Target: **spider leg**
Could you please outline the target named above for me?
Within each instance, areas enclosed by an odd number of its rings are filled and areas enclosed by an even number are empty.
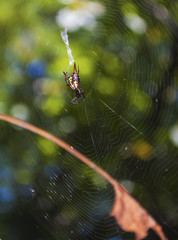
[[[82,102],[83,99],[84,101],[85,97],[83,93],[82,96],[78,97],[76,97],[70,102],[73,104],[78,104]],[[80,98],[82,99],[78,102],[75,101],[78,99]]]
[[[63,72],[65,76],[65,81],[68,87],[69,85],[70,87],[69,82],[70,84],[69,77],[70,77],[67,73]]]
[[[81,103],[85,98],[83,96],[81,99],[77,104]]]
[[[74,102],[79,98],[76,97],[72,99],[71,103],[74,104],[78,104],[80,102]]]

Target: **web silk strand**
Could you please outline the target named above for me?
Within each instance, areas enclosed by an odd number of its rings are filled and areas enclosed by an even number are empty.
[[[74,59],[72,55],[72,50],[70,49],[68,37],[67,32],[67,28],[65,28],[65,29],[62,33],[61,31],[61,36],[67,48],[67,52],[69,59],[69,65],[72,65],[74,61]]]

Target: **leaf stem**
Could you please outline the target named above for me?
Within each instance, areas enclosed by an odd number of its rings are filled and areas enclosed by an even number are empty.
[[[113,184],[115,180],[106,172],[101,168],[97,166],[94,162],[85,156],[70,145],[59,138],[44,130],[33,125],[16,118],[10,116],[5,114],[0,113],[0,120],[2,120],[13,124],[35,133],[51,141],[67,151],[68,152],[80,160],[91,168],[99,174],[109,182],[113,185]]]

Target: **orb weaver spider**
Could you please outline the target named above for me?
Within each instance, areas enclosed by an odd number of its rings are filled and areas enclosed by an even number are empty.
[[[78,72],[77,70],[75,62],[74,64],[74,68],[73,73],[70,77],[67,73],[63,72],[65,76],[65,80],[67,85],[68,86],[74,90],[75,90],[76,94],[76,97],[72,99],[71,103],[74,104],[78,104],[83,100],[85,99],[84,92],[80,87],[79,84],[80,84],[79,71],[79,66],[78,68]],[[80,98],[82,97],[82,98],[79,102],[75,101]]]

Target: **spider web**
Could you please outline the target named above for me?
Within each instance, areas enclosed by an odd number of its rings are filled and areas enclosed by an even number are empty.
[[[89,24],[85,20],[83,26],[87,29],[88,33],[69,28],[68,33],[69,41],[75,61],[80,67],[81,88],[85,91],[86,100],[77,105],[70,104],[73,94],[72,90],[66,87],[65,91],[66,95],[65,113],[61,114],[56,122],[49,119],[39,110],[43,97],[41,93],[42,89],[42,78],[34,83],[34,103],[33,114],[37,116],[40,127],[53,133],[63,139],[86,156],[91,159],[121,183],[148,211],[161,225],[171,239],[176,239],[178,233],[176,229],[178,217],[176,198],[178,193],[176,188],[178,168],[175,147],[177,143],[175,132],[178,131],[176,127],[177,99],[172,97],[176,91],[175,78],[171,71],[174,66],[171,38],[173,34],[171,27],[169,13],[174,13],[173,6],[160,4],[153,1],[127,1],[124,5],[123,1],[106,0],[98,3],[104,10],[100,16],[93,21],[89,18]],[[32,185],[27,185],[30,195],[26,196],[27,202],[26,207],[30,213],[36,220],[35,227],[40,233],[41,239],[57,239],[119,240],[135,239],[133,234],[124,232],[109,215],[114,199],[114,193],[112,187],[102,178],[68,153],[56,147],[56,155],[47,154],[43,142],[30,133],[26,133],[31,140],[32,148],[40,148],[41,154],[33,156],[43,162],[36,171],[36,178]],[[81,40],[81,49],[79,55],[72,46],[72,41],[75,37]],[[85,63],[93,69],[87,76],[82,67]],[[76,1],[66,1],[66,6],[60,10],[63,14],[68,2],[69,5]],[[150,233],[150,239],[158,239],[154,233]],[[87,40],[89,32],[92,36],[92,42]],[[66,66],[72,74],[73,68]],[[90,60],[80,58],[81,54]],[[64,78],[62,74],[63,69],[59,78]],[[32,150],[29,154],[33,159]],[[67,56],[65,46],[63,50]],[[18,152],[22,151],[19,147]]]
[[[161,48],[153,49],[151,45],[141,39],[148,26],[144,18],[125,12],[125,19],[128,28],[132,29],[132,33],[124,26],[118,17],[119,11],[113,8],[113,1],[105,1],[107,13],[93,32],[97,33],[93,38],[93,45],[82,46],[86,51],[91,62],[97,68],[98,74],[92,77],[91,85],[86,89],[86,100],[76,107],[68,103],[66,109],[67,115],[75,118],[77,126],[75,133],[67,137],[67,142],[90,158],[123,184],[129,192],[135,196],[139,202],[148,209],[161,224],[177,235],[170,222],[177,218],[177,213],[167,216],[166,206],[161,205],[162,197],[170,201],[175,196],[167,186],[176,179],[176,171],[169,171],[174,163],[167,160],[168,148],[164,149],[165,143],[160,140],[164,134],[160,132],[160,136],[154,137],[154,125],[156,110],[159,104],[156,95],[164,79],[162,71],[169,62],[164,61],[164,67],[159,67],[159,55],[166,52],[166,47],[163,43]],[[44,227],[48,228],[55,239],[131,239],[132,234],[124,233],[108,214],[112,207],[113,199],[113,190],[110,185],[92,171],[72,157],[67,153],[59,154],[57,166],[62,169],[60,175],[55,177],[55,173],[51,173],[50,180],[42,183],[44,191],[42,195],[52,206],[42,212],[41,217]],[[111,78],[107,72],[107,65],[115,50],[123,69]],[[103,53],[104,61],[98,63],[98,57],[101,53],[96,47],[103,37],[109,44],[105,46],[109,49]],[[170,110],[166,108],[160,126],[169,129],[172,125]],[[138,2],[136,5],[144,15],[152,14],[152,6]],[[161,23],[155,18],[152,26],[162,29]],[[85,88],[85,79],[82,75],[82,68],[80,69],[81,86]],[[127,36],[125,43],[119,38],[119,32]],[[136,52],[138,44],[143,54]],[[140,94],[141,90],[150,99],[145,99],[145,96]],[[105,28],[101,23],[108,25],[107,32]],[[103,80],[105,85],[99,90]],[[81,35],[81,37],[85,43],[85,36]],[[138,105],[143,101],[144,107]],[[112,83],[116,91],[112,90]],[[116,67],[113,71],[118,71]],[[153,234],[152,239],[156,237]]]

